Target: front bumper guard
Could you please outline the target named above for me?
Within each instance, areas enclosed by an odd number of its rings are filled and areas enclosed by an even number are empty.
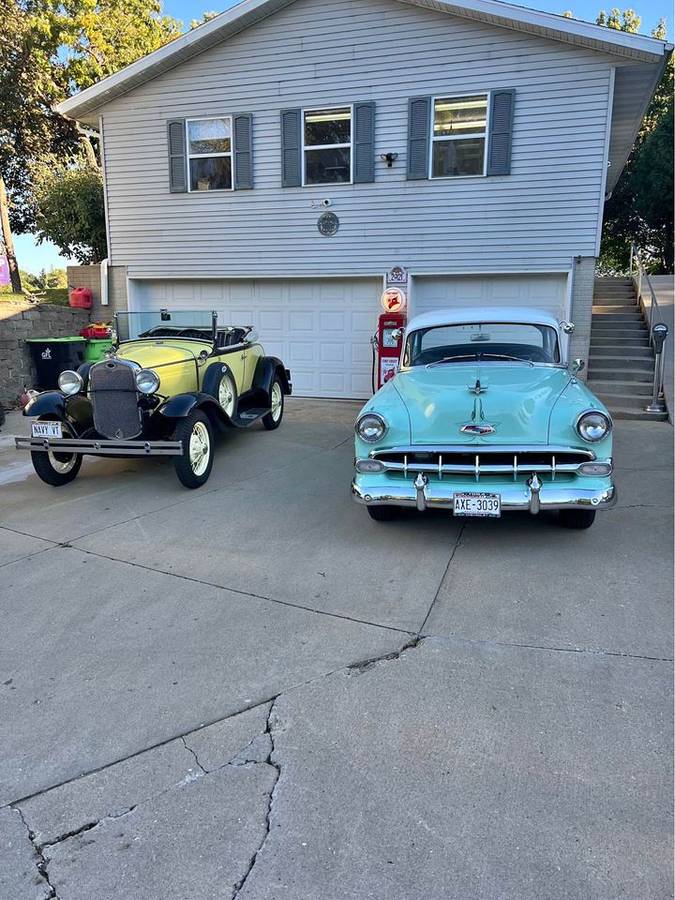
[[[17,449],[35,452],[65,452],[101,456],[174,456],[181,455],[183,450],[181,441],[152,441],[130,440],[94,439],[51,438],[15,437],[15,445]]]
[[[600,490],[586,489],[575,486],[566,487],[554,484],[544,484],[535,472],[524,485],[514,485],[507,488],[501,485],[492,490],[486,485],[484,489],[486,493],[500,493],[502,511],[528,511],[534,515],[546,510],[577,509],[610,509],[616,505],[618,497],[615,484]],[[356,481],[352,482],[352,495],[356,502],[366,505],[384,505],[414,508],[423,511],[429,508],[454,509],[454,493],[463,493],[461,489],[438,483],[430,484],[426,475],[419,473],[413,481],[382,485],[365,485]]]

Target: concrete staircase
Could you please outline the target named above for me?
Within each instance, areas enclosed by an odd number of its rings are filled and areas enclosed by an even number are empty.
[[[666,420],[667,414],[649,413],[644,410],[651,399],[654,367],[654,355],[650,345],[648,328],[637,302],[635,289],[631,279],[617,278],[595,278],[590,349],[587,382],[588,386],[605,404],[615,419]]]

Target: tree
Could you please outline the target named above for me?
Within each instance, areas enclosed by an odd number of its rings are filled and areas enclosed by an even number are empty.
[[[621,176],[611,196],[605,203],[603,231],[599,264],[601,270],[609,272],[625,272],[628,267],[631,243],[636,243],[650,270],[668,273],[673,272],[673,165],[673,62],[670,60],[646,112],[640,130]],[[608,16],[602,11],[598,17],[598,23],[633,32],[639,27],[640,20],[631,9],[622,13],[613,8]],[[665,25],[662,19],[652,33],[654,37],[665,38]]]
[[[99,262],[107,256],[106,232],[103,189],[100,171],[81,165],[76,167],[62,168],[43,172],[40,183],[36,185],[36,232],[39,243],[48,239],[57,246],[62,254],[76,258],[80,264],[91,264]]]
[[[21,288],[19,271],[13,256],[11,229],[20,234],[33,230],[36,224],[36,186],[45,168],[55,169],[73,164],[84,154],[89,177],[97,165],[96,156],[89,137],[74,123],[56,113],[54,108],[60,101],[168,42],[181,33],[181,23],[161,14],[160,0],[0,0],[0,222],[13,280]]]

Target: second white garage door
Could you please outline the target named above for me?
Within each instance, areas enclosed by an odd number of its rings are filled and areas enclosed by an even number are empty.
[[[176,310],[217,310],[221,321],[236,324],[253,324],[258,330],[267,354],[280,357],[292,373],[294,392],[297,396],[343,398],[365,398],[371,395],[371,337],[376,328],[383,280],[376,278],[284,280],[188,280],[133,280],[130,285],[130,307],[134,310],[154,310],[164,307]]]
[[[562,318],[567,317],[567,274],[530,273],[509,275],[441,276],[415,276],[412,294],[415,314],[443,308],[498,306],[514,306],[540,309]]]

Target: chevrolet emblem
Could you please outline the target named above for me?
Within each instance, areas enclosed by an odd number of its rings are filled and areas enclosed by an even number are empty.
[[[494,433],[496,430],[495,426],[485,423],[476,424],[472,423],[463,425],[459,432],[479,436],[481,436]]]

